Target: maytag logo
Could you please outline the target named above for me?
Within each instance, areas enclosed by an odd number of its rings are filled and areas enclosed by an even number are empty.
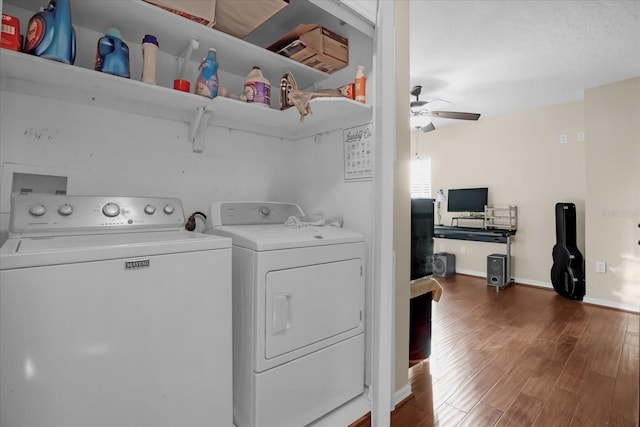
[[[144,260],[129,261],[125,261],[125,270],[130,269],[139,269],[143,268],[150,267],[150,262],[149,258]]]

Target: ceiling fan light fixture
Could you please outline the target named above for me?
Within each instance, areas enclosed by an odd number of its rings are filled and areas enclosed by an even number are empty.
[[[428,101],[412,101],[410,104],[411,111],[415,113],[418,112],[424,108],[424,106],[428,104]]]
[[[431,117],[424,115],[412,115],[410,118],[410,125],[412,129],[420,129],[431,124],[432,126],[432,122]]]
[[[425,132],[429,132],[435,130],[435,127],[431,121],[429,124],[420,128],[421,131],[427,133]]]

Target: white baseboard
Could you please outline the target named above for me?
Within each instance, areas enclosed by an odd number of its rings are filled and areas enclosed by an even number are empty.
[[[410,384],[407,384],[401,389],[395,392],[394,397],[394,409],[398,404],[411,395],[411,388]]]
[[[485,277],[486,279],[486,272],[484,271],[477,271],[473,270],[463,269],[456,268],[456,273],[480,277]]]
[[[583,302],[590,304],[632,312],[636,313],[640,313],[640,306],[638,306],[594,298],[584,296]],[[530,279],[515,277],[514,279],[515,283],[529,285],[554,290],[552,283]],[[482,271],[469,270],[465,269],[456,269],[456,273],[480,277],[486,277],[486,272]]]
[[[534,286],[553,290],[553,286],[552,284],[548,282],[544,282],[530,279],[520,278],[517,277],[513,280],[517,283]]]
[[[636,313],[640,313],[640,306],[636,306],[628,304],[621,303],[598,299],[585,296],[583,302],[591,304],[596,305],[632,312]]]

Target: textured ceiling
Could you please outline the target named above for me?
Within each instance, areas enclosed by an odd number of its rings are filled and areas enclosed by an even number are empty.
[[[441,98],[451,102],[444,110],[475,112],[481,113],[483,118],[581,100],[586,89],[617,81],[640,76],[640,1],[597,1],[593,0],[573,1],[453,1],[411,0],[410,5],[411,51],[410,77],[411,85],[423,85],[421,100]],[[434,118],[435,127],[459,123],[463,121]]]

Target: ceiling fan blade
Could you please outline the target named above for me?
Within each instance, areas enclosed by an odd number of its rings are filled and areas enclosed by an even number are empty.
[[[470,120],[478,120],[481,114],[477,113],[456,112],[450,111],[427,111],[425,112],[421,112],[422,114],[427,115],[433,117],[453,119]]]

